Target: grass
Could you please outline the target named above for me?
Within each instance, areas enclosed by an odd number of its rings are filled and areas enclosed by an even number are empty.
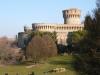
[[[40,64],[31,68],[26,68],[26,66],[24,65],[11,65],[0,67],[0,75],[4,75],[4,73],[9,73],[9,75],[16,75],[16,73],[19,73],[19,75],[28,75],[28,73],[34,71],[35,75],[78,75],[73,66],[74,60],[75,60],[73,56],[69,55],[70,56],[58,56],[50,58],[46,61],[45,62],[44,64]],[[66,72],[56,73],[52,73],[44,74],[43,72],[49,71],[50,70],[54,68],[59,68],[57,67],[62,67],[66,68]]]

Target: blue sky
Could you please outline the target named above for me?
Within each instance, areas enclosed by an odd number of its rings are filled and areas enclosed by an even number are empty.
[[[19,32],[23,31],[23,27],[26,25],[31,27],[31,24],[35,22],[38,23],[38,22],[41,23],[41,22],[44,23],[63,23],[62,10],[72,8],[77,8],[81,9],[82,13],[82,15],[81,19],[83,20],[85,15],[96,7],[95,2],[97,1],[95,0],[0,0],[0,37],[2,36],[6,36],[13,37]]]

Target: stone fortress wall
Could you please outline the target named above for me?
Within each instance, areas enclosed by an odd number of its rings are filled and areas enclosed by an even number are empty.
[[[58,44],[61,44],[66,45],[67,43],[66,44],[68,35],[69,31],[70,32],[81,30],[84,28],[84,25],[79,25],[75,24],[77,25],[73,24],[72,25],[66,24],[50,24],[38,23],[34,23],[33,22],[32,27],[34,31],[38,30],[36,31],[41,31],[46,32],[44,31],[50,32],[54,32],[54,30],[57,34],[57,38]]]
[[[26,27],[24,27],[24,32],[26,32],[26,33],[31,30],[34,31],[50,32],[54,32],[54,30],[57,34],[57,42],[58,44],[67,45],[67,41],[68,35],[69,33],[74,31],[83,30],[84,26],[84,24],[81,24],[80,18],[81,14],[81,11],[80,10],[75,8],[71,8],[71,9],[61,11],[63,12],[64,24],[56,24],[42,23],[32,23],[32,28]],[[27,34],[23,33],[25,37],[25,35]],[[21,37],[19,39],[22,40],[20,39],[22,36],[18,36]],[[20,35],[22,35],[21,33]]]

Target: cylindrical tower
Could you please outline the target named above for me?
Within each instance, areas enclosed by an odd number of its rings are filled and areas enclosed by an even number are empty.
[[[63,11],[64,24],[80,24],[81,23],[80,20],[81,11],[80,10],[75,8],[70,8],[72,9],[64,10]]]

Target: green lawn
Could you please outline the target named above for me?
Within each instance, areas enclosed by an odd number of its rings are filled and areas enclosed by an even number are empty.
[[[16,75],[17,71],[19,74],[20,75],[28,75],[28,73],[34,71],[35,75],[78,75],[76,71],[74,70],[73,66],[74,60],[75,60],[73,56],[69,55],[71,56],[59,56],[47,59],[49,60],[44,62],[46,63],[45,64],[41,64],[33,67],[34,68],[26,68],[26,66],[24,65],[20,65],[6,66],[0,67],[0,75],[4,75],[5,72],[6,74],[6,72],[10,74],[8,75]],[[66,72],[56,73],[50,73],[44,74],[43,72],[49,71],[50,70],[54,68],[60,68],[58,67],[62,67],[66,68]]]

